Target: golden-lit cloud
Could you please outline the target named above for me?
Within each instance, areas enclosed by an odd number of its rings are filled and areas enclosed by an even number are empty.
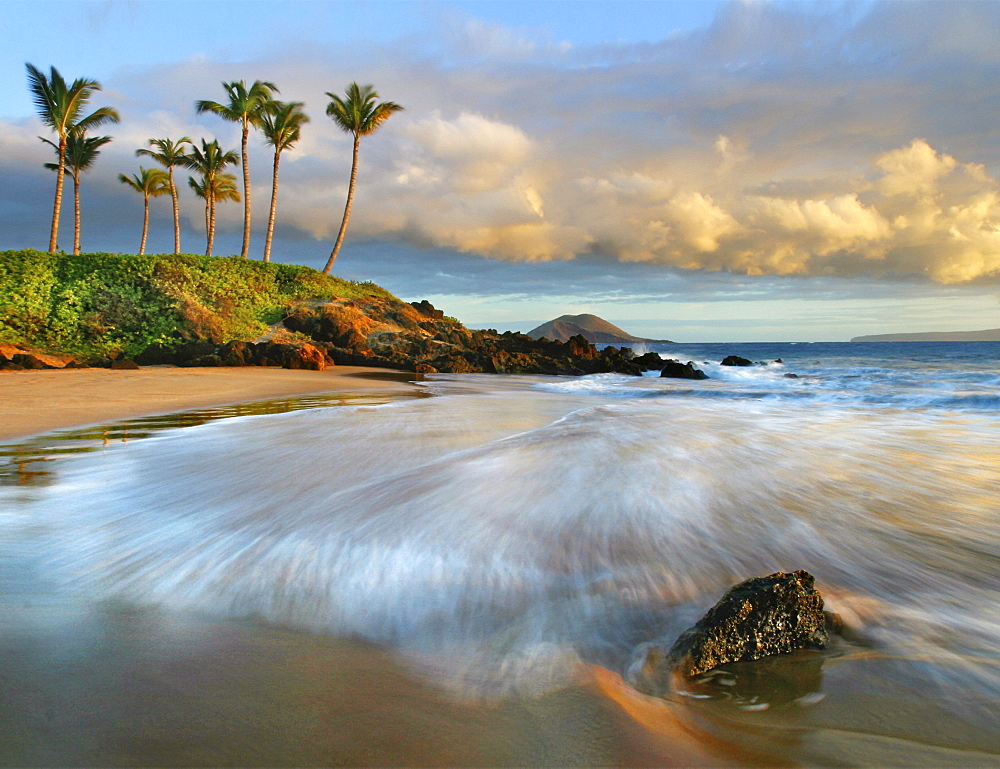
[[[101,92],[122,110],[124,121],[85,185],[108,233],[120,200],[132,202],[114,177],[138,165],[132,153],[152,135],[218,136],[229,147],[239,142],[236,126],[192,111],[195,98],[212,98],[220,80],[258,76],[276,80],[285,98],[305,101],[312,120],[297,147],[283,155],[278,237],[331,242],[340,224],[351,161],[351,139],[323,116],[327,92],[354,80],[376,83],[381,95],[406,106],[375,135],[364,138],[349,240],[397,242],[514,262],[598,260],[608,264],[741,274],[918,279],[951,284],[1000,279],[1000,160],[992,127],[1000,110],[1000,78],[988,77],[1000,64],[986,29],[1000,29],[1000,14],[993,4],[963,4],[961,15],[935,4],[922,6],[922,15],[890,2],[848,12],[765,3],[725,4],[709,28],[645,44],[571,47],[468,17],[455,15],[439,29],[441,54],[392,45],[352,57],[329,57],[321,49],[289,51],[239,65],[200,58],[123,74]],[[34,138],[45,129],[27,117],[0,125],[0,157],[7,191],[36,183],[47,150]],[[271,151],[255,136],[251,147],[255,223],[267,219]],[[220,210],[221,227],[238,229],[240,208],[232,204]],[[197,229],[201,213],[196,200],[184,200],[185,217]],[[39,198],[39,229],[44,230],[46,200]]]

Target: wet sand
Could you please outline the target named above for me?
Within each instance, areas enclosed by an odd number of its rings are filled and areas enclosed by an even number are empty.
[[[136,370],[82,369],[0,372],[0,441],[9,441],[54,430],[199,408],[284,397],[336,391],[374,390],[408,392],[413,387],[405,380],[416,375],[375,368],[340,366],[322,372],[259,367],[233,368],[180,368],[168,366],[151,366]]]

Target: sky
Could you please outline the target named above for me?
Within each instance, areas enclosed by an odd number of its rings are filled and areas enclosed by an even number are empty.
[[[356,80],[406,108],[362,141],[358,185],[347,238],[333,272],[351,280],[373,280],[407,300],[428,299],[469,326],[523,331],[563,314],[594,313],[637,335],[681,341],[842,341],[861,334],[986,329],[1000,323],[1000,2],[856,2],[553,0],[482,2],[403,0],[257,2],[253,0],[0,0],[0,248],[47,248],[55,176],[42,166],[53,158],[27,89],[25,63],[102,83],[91,105],[116,107],[122,122],[103,130],[114,138],[82,181],[83,251],[135,252],[141,231],[142,198],[117,180],[150,162],[134,155],[151,138],[217,138],[226,148],[239,149],[239,127],[193,110],[196,99],[224,100],[223,81],[273,81],[285,100],[303,101],[311,120],[296,147],[283,153],[273,260],[323,268],[340,225],[351,164],[351,139],[324,115],[329,96]],[[271,184],[272,151],[255,135],[250,144],[253,215],[252,258],[262,256]],[[204,252],[203,204],[182,186],[183,251]],[[240,253],[242,204],[221,204],[215,254]],[[173,251],[169,198],[153,200],[147,252]],[[59,247],[72,244],[71,198],[65,199]]]

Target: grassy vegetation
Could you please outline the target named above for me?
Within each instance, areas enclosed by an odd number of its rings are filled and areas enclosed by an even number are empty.
[[[15,343],[42,350],[88,357],[137,354],[153,343],[170,345],[193,339],[206,339],[216,342],[251,339],[266,331],[267,325],[278,320],[290,302],[312,299],[367,296],[394,297],[376,284],[350,282],[322,274],[312,268],[227,257],[208,257],[195,255],[61,254],[23,250],[0,252],[0,342]]]

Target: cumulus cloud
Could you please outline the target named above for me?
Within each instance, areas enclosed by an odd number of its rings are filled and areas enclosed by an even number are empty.
[[[1000,31],[1000,6],[980,3],[910,5],[824,6],[740,2],[723,6],[712,26],[641,45],[565,46],[461,15],[446,24],[439,46],[388,45],[333,58],[319,43],[236,65],[197,58],[166,66],[121,72],[103,92],[126,116],[90,188],[108,234],[127,192],[112,183],[117,172],[137,164],[130,153],[153,135],[219,136],[230,147],[238,142],[235,127],[192,111],[194,98],[211,98],[219,80],[260,77],[277,81],[285,98],[305,101],[312,118],[298,147],[283,156],[278,237],[290,243],[331,241],[339,224],[350,170],[351,140],[322,116],[326,92],[354,79],[376,83],[382,95],[407,107],[362,143],[359,182],[349,238],[397,242],[514,262],[564,262],[594,259],[618,268],[634,263],[680,270],[757,275],[861,276],[956,283],[1000,278],[1000,153],[991,128],[1000,109],[1000,58],[981,30]],[[25,119],[0,126],[1,202],[24,228],[22,190],[36,189],[39,125]],[[271,152],[256,139],[251,147],[256,222],[266,219]],[[237,205],[222,213],[222,226],[238,229]],[[191,226],[197,228],[201,210],[189,199],[184,208]],[[46,200],[39,200],[39,227],[44,229]]]
[[[924,140],[914,140],[910,145],[886,153],[879,157],[876,164],[883,174],[879,182],[879,191],[885,196],[904,195],[918,195],[931,193],[936,189],[938,180],[955,169],[957,162],[954,158],[939,154]]]

